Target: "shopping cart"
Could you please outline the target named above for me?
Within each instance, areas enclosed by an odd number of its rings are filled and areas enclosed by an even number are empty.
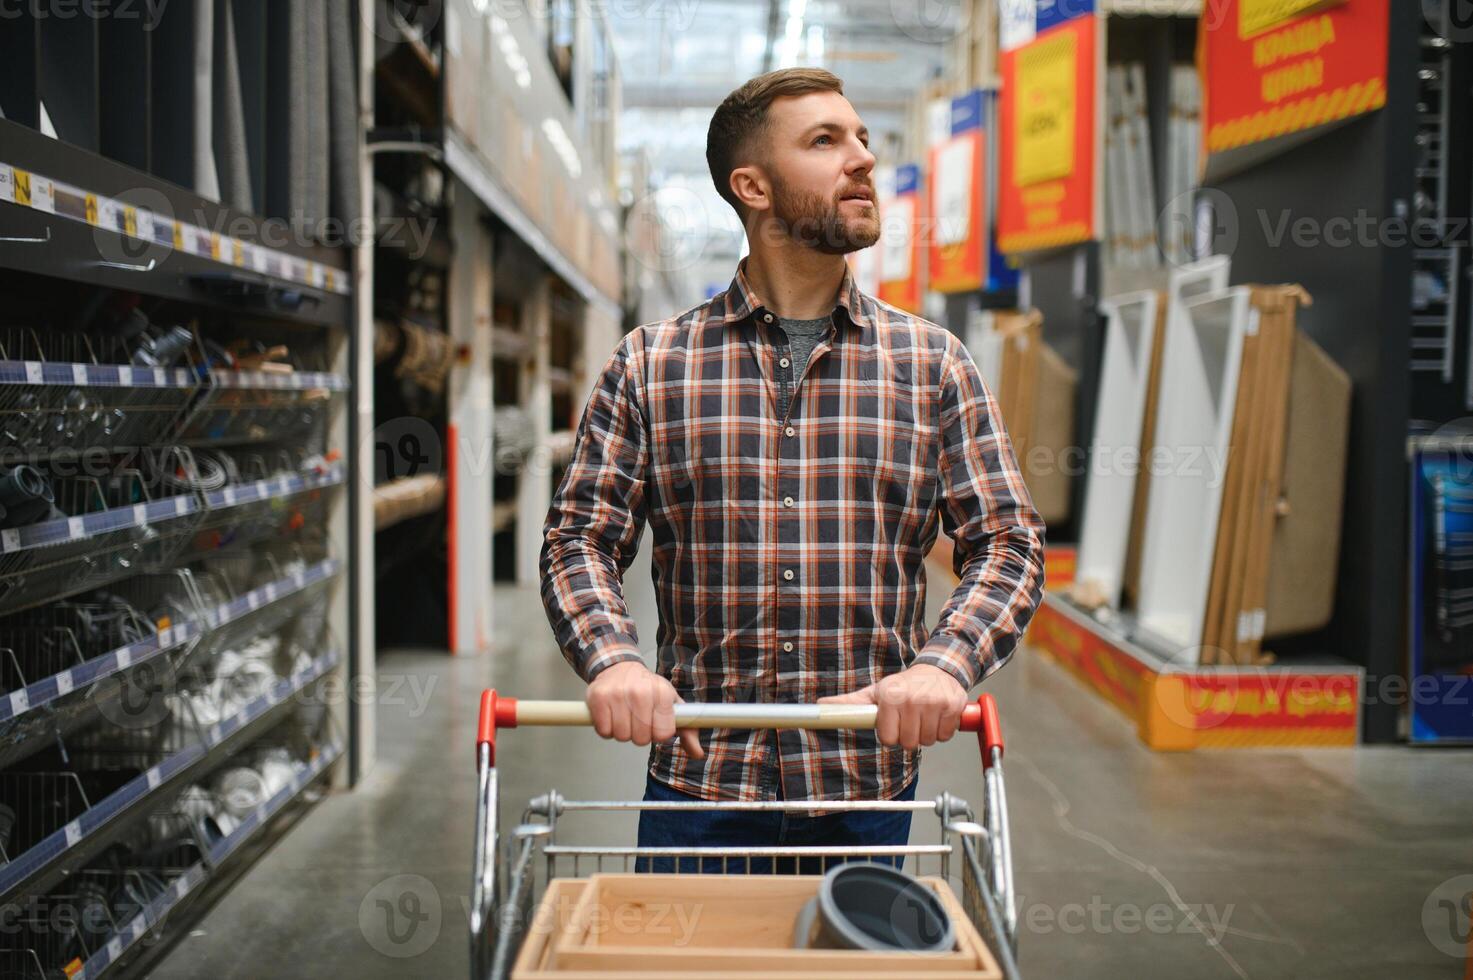
[[[684,857],[703,870],[713,858],[725,869],[751,872],[751,858],[767,858],[774,862],[817,858],[825,869],[830,861],[914,857],[917,868],[929,861],[949,883],[954,863],[960,863],[963,908],[988,944],[1005,978],[1016,978],[1016,918],[1009,833],[1002,766],[1003,740],[995,700],[986,693],[963,710],[960,731],[977,731],[983,764],[984,804],[980,821],[968,802],[945,791],[932,801],[807,802],[803,801],[719,802],[571,801],[553,790],[532,799],[506,840],[501,840],[496,746],[498,729],[522,726],[592,726],[590,711],[582,701],[524,701],[500,695],[493,689],[482,693],[477,743],[478,788],[470,926],[470,963],[474,980],[508,978],[536,909],[537,889],[556,877],[607,870],[630,871],[636,858],[671,858],[678,874]],[[935,811],[942,831],[940,844],[879,846],[699,847],[576,846],[556,841],[559,817],[575,811],[638,811],[648,809],[679,810],[826,811]],[[877,708],[872,705],[768,705],[693,703],[675,705],[675,723],[678,728],[737,729],[862,729],[875,727]]]

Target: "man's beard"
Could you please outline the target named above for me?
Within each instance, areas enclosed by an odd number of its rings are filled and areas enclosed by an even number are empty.
[[[817,194],[790,190],[779,178],[773,177],[774,203],[773,214],[788,236],[798,243],[826,254],[843,255],[872,246],[878,241],[880,231],[877,206],[871,203],[875,216],[846,220],[840,210],[841,204],[831,199],[826,201]]]

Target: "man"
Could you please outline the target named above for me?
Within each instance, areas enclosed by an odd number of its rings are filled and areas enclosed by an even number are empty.
[[[913,800],[920,748],[953,737],[971,688],[1009,659],[1041,596],[1043,534],[994,404],[965,348],[948,331],[860,293],[843,255],[875,244],[880,232],[867,130],[829,71],[790,68],[753,78],[726,98],[709,124],[707,158],[717,189],[743,220],[751,250],[726,292],[683,314],[637,328],[621,341],[597,382],[576,435],[576,451],[548,514],[541,560],[543,601],[561,650],[588,684],[587,699],[599,735],[651,747],[646,800]],[[643,811],[640,846],[880,845],[907,842],[910,812],[834,812],[802,817],[756,812]],[[681,731],[677,742],[672,706],[680,701],[800,704],[842,701],[878,704],[875,731]],[[660,616],[655,672],[645,667],[620,585],[647,520],[653,533],[653,579]],[[924,624],[924,559],[940,523],[954,540],[958,585],[929,637]]]

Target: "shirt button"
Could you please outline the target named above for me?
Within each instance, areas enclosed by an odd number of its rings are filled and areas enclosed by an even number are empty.
[[[773,315],[770,313],[766,313],[763,317],[764,322],[769,323],[773,322]]]
[[[788,358],[785,357],[780,359],[779,363],[781,368],[787,368],[790,366],[790,362]]]
[[[795,428],[790,425],[785,428],[785,435],[792,438],[795,434]]]
[[[789,581],[793,580],[795,574],[792,569],[786,569],[783,573],[784,579]]]
[[[788,496],[783,499],[783,505],[788,508],[793,507],[795,502],[793,497]]]
[[[784,652],[792,652],[794,648],[794,644],[790,641],[783,644],[783,648]]]

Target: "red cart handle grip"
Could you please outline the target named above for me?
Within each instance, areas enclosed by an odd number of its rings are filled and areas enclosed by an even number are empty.
[[[978,734],[984,767],[989,769],[993,764],[995,758],[1000,759],[1004,749],[1004,742],[999,713],[995,698],[990,694],[984,693],[980,695],[976,706],[980,716]]]
[[[499,695],[495,689],[486,689],[481,694],[477,734],[477,751],[482,746],[487,746],[490,765],[495,766],[495,751],[496,733],[498,728],[513,728],[517,726],[517,699]]]

